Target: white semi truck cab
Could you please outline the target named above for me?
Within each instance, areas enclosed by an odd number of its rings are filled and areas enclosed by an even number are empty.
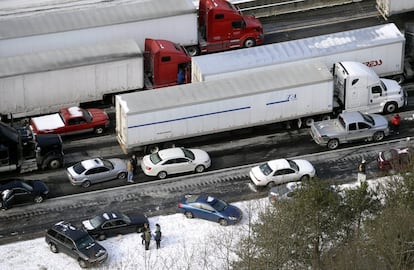
[[[335,63],[333,68],[334,84],[334,92],[336,105],[338,111],[358,111],[366,113],[392,113],[406,105],[407,99],[407,95],[403,89],[396,81],[392,80],[379,78],[377,74],[372,69],[361,63],[357,62],[344,61]]]

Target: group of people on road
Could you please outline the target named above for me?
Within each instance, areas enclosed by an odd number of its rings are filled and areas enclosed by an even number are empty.
[[[144,226],[144,228],[141,235],[142,241],[142,245],[145,245],[145,250],[149,250],[150,242],[152,238],[153,237],[156,243],[156,248],[159,249],[160,247],[162,233],[161,232],[161,227],[157,222],[154,235],[153,236],[149,227],[149,224],[145,223]]]

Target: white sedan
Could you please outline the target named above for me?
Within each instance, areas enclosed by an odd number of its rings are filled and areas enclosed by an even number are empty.
[[[160,179],[165,179],[168,175],[189,172],[195,172],[200,173],[211,166],[211,160],[207,152],[199,149],[189,149],[176,147],[174,148],[164,149],[152,154],[144,156],[141,162],[141,167],[144,173],[149,176],[156,176]]]
[[[250,170],[250,177],[253,183],[257,186],[267,186],[271,187],[277,185],[290,182],[298,181],[302,181],[310,178],[315,176],[315,169],[309,161],[305,160],[301,160],[275,159],[277,160],[272,160],[258,166],[254,167]]]

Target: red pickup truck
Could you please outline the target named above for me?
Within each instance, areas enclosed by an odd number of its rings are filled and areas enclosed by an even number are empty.
[[[62,108],[58,113],[30,118],[30,125],[34,133],[39,134],[51,134],[49,133],[65,135],[88,132],[93,132],[96,134],[102,134],[109,125],[109,118],[106,112],[100,109],[84,109],[77,107]]]

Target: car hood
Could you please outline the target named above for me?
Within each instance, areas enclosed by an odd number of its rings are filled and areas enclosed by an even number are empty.
[[[384,128],[388,126],[388,122],[386,118],[384,116],[377,114],[371,114],[371,115],[374,120],[375,124],[375,128]]]
[[[232,217],[236,217],[234,218],[240,219],[242,215],[242,211],[237,207],[232,205],[228,205],[225,209],[223,213],[227,216]]]
[[[109,118],[107,114],[104,110],[98,109],[88,109],[93,118],[93,122],[105,122],[109,121]]]
[[[293,160],[299,167],[299,169],[301,173],[310,174],[310,176],[314,176],[313,175],[315,171],[315,170],[313,166],[309,161],[305,160]]]
[[[194,153],[195,157],[195,158],[194,162],[199,163],[204,163],[208,161],[210,161],[210,157],[209,157],[208,153],[200,149],[188,149],[190,150]]]
[[[33,187],[35,192],[37,192],[39,194],[48,194],[49,190],[48,186],[43,182],[39,180],[28,180],[28,181]]]

